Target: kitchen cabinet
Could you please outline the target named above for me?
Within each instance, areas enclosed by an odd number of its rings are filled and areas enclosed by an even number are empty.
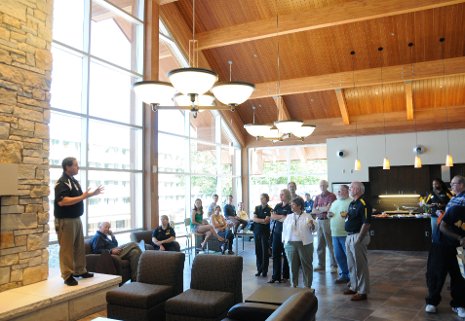
[[[431,244],[431,223],[430,218],[372,218],[372,222],[369,231],[371,239],[367,249],[374,250],[385,250],[408,251],[429,251]]]
[[[440,177],[440,165],[426,165],[421,168],[417,169],[412,166],[394,166],[389,170],[383,170],[382,167],[373,167],[369,169],[369,177],[371,188],[371,195],[376,196],[384,194],[418,194],[425,195],[431,188],[431,182],[434,177]]]

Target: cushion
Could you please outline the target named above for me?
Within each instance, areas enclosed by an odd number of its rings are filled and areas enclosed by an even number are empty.
[[[223,315],[234,303],[234,297],[233,293],[214,291],[206,291],[190,289],[168,300],[165,304],[165,311],[167,314],[186,315],[196,317],[214,318]]]
[[[136,282],[131,282],[133,283],[126,284],[117,289],[106,292],[106,299],[108,304],[140,308],[147,309],[156,306],[156,305],[165,301],[173,295],[174,291],[173,286],[149,284]]]

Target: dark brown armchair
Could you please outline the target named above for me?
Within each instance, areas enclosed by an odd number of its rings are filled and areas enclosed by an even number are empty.
[[[228,256],[206,255],[202,254],[195,257],[192,267],[190,289],[168,300],[165,304],[166,321],[176,321],[180,320],[189,321],[198,321],[221,320],[225,317],[227,312],[233,305],[242,301],[242,280],[243,258],[239,256]]]
[[[117,289],[108,291],[106,295],[107,305],[107,315],[109,318],[129,321],[145,321],[158,320],[163,321],[165,317],[164,305],[166,300],[182,292],[183,290],[183,273],[185,257],[185,253],[162,251],[145,251],[141,256],[139,262],[137,278],[137,282],[128,283]]]
[[[92,239],[86,239],[85,242],[86,264],[88,271],[93,272],[116,275],[120,275],[122,278],[122,282],[120,285],[124,283],[130,279],[131,275],[130,265],[128,260],[121,259],[119,256],[113,255],[107,253],[101,254],[93,254],[92,252],[91,243]]]

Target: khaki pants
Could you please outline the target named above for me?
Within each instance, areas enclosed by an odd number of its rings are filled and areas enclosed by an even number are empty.
[[[328,252],[330,257],[330,261],[331,267],[337,267],[336,259],[335,259],[334,255],[330,225],[330,220],[328,219],[323,220],[317,219],[317,236],[318,244],[317,248],[318,260],[318,266],[325,267],[326,260],[325,255],[326,257],[326,245],[328,248]]]
[[[131,279],[134,283],[137,279],[137,270],[138,266],[139,258],[142,252],[137,243],[133,242],[131,242],[124,245],[117,247],[122,250],[121,251],[121,252],[118,256],[129,261],[131,269]]]
[[[355,233],[357,234],[348,235],[346,239],[346,247],[347,259],[350,277],[351,286],[350,289],[360,294],[367,294],[369,291],[369,272],[368,268],[367,247],[370,241],[370,237],[368,233],[360,243],[356,243],[360,233]]]
[[[83,274],[87,272],[86,267],[85,249],[83,231],[82,223],[80,218],[55,218],[55,228],[58,238],[58,242],[60,246],[59,256],[61,275],[64,280],[65,280],[74,274]]]
[[[290,277],[291,287],[297,287],[298,285],[299,273],[301,267],[302,269],[304,286],[310,289],[312,284],[313,278],[313,243],[305,245],[300,241],[292,241],[285,243],[284,248],[288,259],[290,271]]]

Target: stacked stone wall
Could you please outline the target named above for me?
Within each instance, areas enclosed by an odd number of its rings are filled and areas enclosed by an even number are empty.
[[[18,176],[19,190],[17,195],[1,196],[0,273],[0,291],[44,280],[48,275],[49,205],[48,201],[49,189],[49,126],[50,112],[49,108],[52,61],[51,49],[52,35],[52,0],[0,0],[0,164],[5,163],[19,164]]]

